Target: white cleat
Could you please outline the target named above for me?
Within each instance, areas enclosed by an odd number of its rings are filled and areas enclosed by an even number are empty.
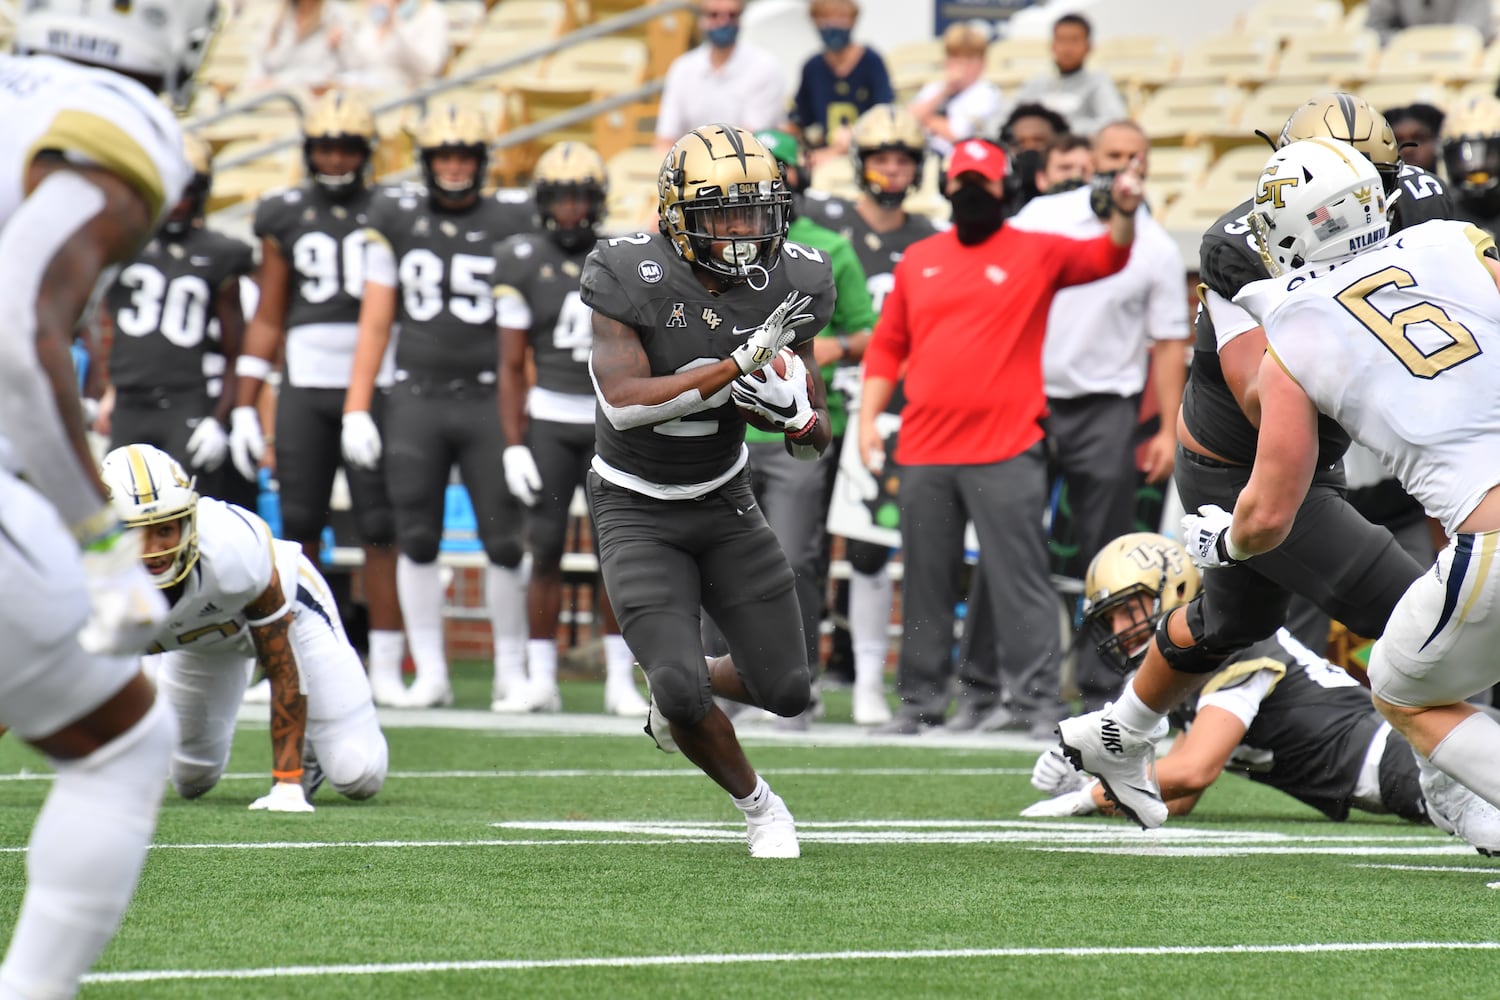
[[[452,706],[454,698],[451,685],[445,681],[424,680],[419,677],[405,692],[404,698],[398,705],[405,708],[427,708]]]
[[[407,690],[404,684],[398,679],[376,678],[372,677],[370,681],[372,694],[375,704],[384,707],[402,707],[406,705]]]
[[[747,815],[748,850],[751,858],[776,859],[795,859],[800,857],[800,850],[793,818],[782,799],[772,791],[767,807],[756,815]]]
[[[856,684],[853,690],[852,719],[856,725],[880,725],[892,720],[893,716],[882,686],[873,685],[867,686]]]
[[[537,686],[528,684],[503,699],[493,701],[490,707],[491,711],[502,714],[556,713],[561,711],[562,705],[559,689],[555,685]]]
[[[647,722],[643,730],[663,752],[672,753],[681,752],[672,734],[669,720],[661,713],[653,698],[648,702]]]
[[[1476,849],[1479,854],[1489,857],[1500,856],[1500,810],[1445,773],[1433,767],[1422,767],[1419,782],[1427,807],[1427,814],[1437,828],[1449,834],[1458,836]]]
[[[1106,796],[1126,815],[1145,829],[1160,827],[1169,814],[1154,776],[1155,746],[1149,739],[1133,734],[1117,723],[1109,713],[1111,706],[1106,706],[1103,710],[1064,720],[1057,725],[1062,751],[1075,768],[1098,777]]]
[[[642,714],[649,712],[649,704],[639,693],[633,684],[623,684],[613,687],[607,686],[604,697],[604,710],[606,714],[625,717],[638,717]]]

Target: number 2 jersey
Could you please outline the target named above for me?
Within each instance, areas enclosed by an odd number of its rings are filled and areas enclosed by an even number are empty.
[[[594,393],[587,366],[592,343],[592,310],[581,300],[580,285],[582,271],[591,246],[570,254],[546,234],[524,234],[510,238],[497,249],[496,305],[499,327],[527,331],[536,370],[536,382],[528,397],[528,411],[533,418],[570,423],[592,423],[595,418]]]
[[[206,228],[193,226],[179,237],[158,234],[120,271],[106,293],[105,303],[114,325],[109,365],[111,382],[119,389],[200,389],[205,386],[204,357],[213,347],[211,326],[216,293],[224,284],[249,273],[253,267],[253,249],[244,242]]]
[[[768,272],[767,285],[761,291],[739,281],[718,294],[708,291],[664,236],[645,233],[601,240],[586,260],[581,283],[582,301],[596,312],[634,328],[649,360],[651,376],[669,375],[725,360],[793,291],[810,296],[813,321],[797,328],[798,344],[811,340],[829,321],[836,299],[830,263],[820,251],[794,243],[783,243],[780,262]],[[704,496],[745,464],[745,422],[727,386],[708,398],[698,412],[658,424],[621,430],[610,424],[602,406],[596,421],[596,473],[618,486],[662,499]]]
[[[1234,300],[1262,323],[1273,355],[1317,407],[1378,456],[1383,464],[1451,535],[1500,478],[1500,292],[1484,259],[1497,254],[1491,236],[1465,222],[1432,221],[1407,229],[1371,249],[1331,266],[1314,267],[1247,286]]]
[[[1183,398],[1182,417],[1194,438],[1206,448],[1231,461],[1246,465],[1253,464],[1258,431],[1245,416],[1224,379],[1217,351],[1235,337],[1258,324],[1232,302],[1245,285],[1264,279],[1267,273],[1246,220],[1253,205],[1248,199],[1219,218],[1204,234],[1200,250],[1201,306],[1196,321],[1194,356]],[[1437,177],[1416,167],[1404,166],[1399,176],[1392,218],[1393,233],[1434,219],[1456,219],[1454,205]],[[1320,465],[1327,466],[1339,460],[1348,447],[1348,435],[1328,416],[1319,421]]]

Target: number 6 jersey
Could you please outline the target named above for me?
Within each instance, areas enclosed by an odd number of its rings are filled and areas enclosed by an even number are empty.
[[[1483,258],[1496,255],[1494,239],[1468,223],[1442,220],[1417,225],[1344,262],[1249,284],[1233,300],[1262,323],[1273,355],[1319,409],[1380,458],[1382,463],[1451,535],[1500,477],[1500,293]]]

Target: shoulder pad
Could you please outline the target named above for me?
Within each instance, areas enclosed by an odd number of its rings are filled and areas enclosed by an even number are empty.
[[[198,501],[199,558],[209,565],[214,579],[226,597],[247,602],[260,595],[269,585],[274,567],[272,537],[269,527],[257,514],[236,505],[206,497]]]

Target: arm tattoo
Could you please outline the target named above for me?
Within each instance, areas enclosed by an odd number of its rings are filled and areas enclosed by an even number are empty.
[[[250,629],[259,664],[270,681],[271,693],[270,731],[273,754],[273,771],[294,771],[301,768],[307,713],[306,697],[302,692],[300,673],[291,638],[291,627],[296,611],[289,611],[275,621]],[[282,589],[278,577],[273,573],[272,583],[260,597],[246,607],[245,612],[252,619],[275,613],[282,605]]]

